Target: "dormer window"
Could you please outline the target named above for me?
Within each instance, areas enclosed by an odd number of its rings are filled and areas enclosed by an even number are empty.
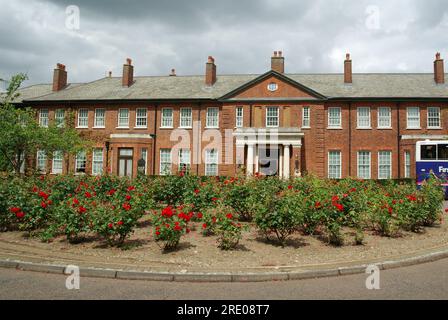
[[[277,90],[278,88],[278,84],[273,82],[269,83],[267,88],[268,88],[269,91],[273,92]]]

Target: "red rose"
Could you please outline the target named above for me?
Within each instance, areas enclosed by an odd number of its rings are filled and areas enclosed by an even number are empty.
[[[203,229],[206,229],[207,228],[207,224],[205,222],[202,226]]]
[[[127,191],[131,192],[129,191],[135,190],[135,187],[133,186],[129,186],[127,190]]]
[[[343,197],[343,198],[347,198],[348,196],[348,194],[344,194]]]
[[[448,208],[446,208],[445,211],[445,213],[448,213]]]
[[[158,231],[156,231],[156,235],[159,236],[160,234],[160,232]]]
[[[46,200],[48,199],[48,194],[44,193],[46,192],[40,191],[38,195]]]
[[[121,225],[119,226],[123,225],[123,220],[122,222],[121,220],[117,222],[117,225]]]
[[[91,193],[87,192],[85,192],[85,197],[87,198],[91,198],[92,197]]]
[[[321,206],[321,204],[318,200],[316,203],[315,201],[315,206],[313,207],[317,208],[320,208]]]
[[[47,205],[43,200],[41,203],[41,206],[44,210],[47,206]]]
[[[229,219],[232,219],[233,217],[234,216],[230,213],[225,216]]]
[[[201,191],[199,189],[195,189],[194,192],[196,194],[197,194]]]
[[[339,197],[336,195],[332,197],[332,202],[336,202],[339,201]]]
[[[338,211],[343,212],[344,210],[344,208],[342,204],[336,203],[334,205],[337,209]]]
[[[165,208],[162,211],[162,216],[171,217],[173,215],[173,211],[171,206],[169,206]]]
[[[203,215],[203,214],[199,212],[199,213],[196,214],[196,215],[198,219],[202,219]],[[446,212],[448,212],[447,210]]]
[[[294,186],[290,185],[288,187],[289,190],[293,189],[293,187]]]
[[[392,207],[388,207],[388,211],[391,216],[393,211]]]
[[[174,229],[175,231],[179,231],[183,229],[182,228],[180,225],[175,225]]]
[[[16,217],[20,219],[24,217],[25,216],[24,212],[21,211],[16,213]]]
[[[357,189],[356,188],[352,188],[351,187],[350,192],[356,192]]]
[[[112,190],[109,190],[107,194],[111,196],[115,194],[116,190],[114,189],[110,189]]]
[[[213,196],[212,201],[214,201],[214,202],[218,200],[218,198],[214,197]]]
[[[112,229],[113,228],[113,224],[111,223],[109,223],[108,226],[109,229]]]
[[[131,209],[131,205],[130,204],[126,202],[127,203],[124,203],[122,207],[123,207],[124,210],[129,211]]]
[[[190,229],[186,228],[186,233],[190,233]]]
[[[76,198],[73,199],[73,204],[79,205],[77,204],[79,204],[79,200]]]
[[[217,218],[215,217],[213,217],[212,220],[213,223],[216,223]]]
[[[10,212],[15,213],[19,212],[21,209],[17,207],[12,207],[11,209],[10,207]]]
[[[37,191],[38,193],[39,188],[38,190],[37,186],[33,186],[32,192],[36,193]]]
[[[126,195],[125,197],[127,201],[130,201],[131,200],[131,196],[130,195]]]
[[[78,213],[82,213],[81,214],[86,212],[87,210],[85,207],[81,206],[80,206],[78,210],[80,212]]]

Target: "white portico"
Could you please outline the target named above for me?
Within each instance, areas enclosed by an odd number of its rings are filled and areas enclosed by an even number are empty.
[[[258,173],[265,175],[275,175],[283,178],[287,178],[300,175],[300,151],[302,143],[303,132],[298,128],[238,128],[234,133],[236,140],[236,146],[237,164],[241,165],[245,164],[247,175],[252,175]]]

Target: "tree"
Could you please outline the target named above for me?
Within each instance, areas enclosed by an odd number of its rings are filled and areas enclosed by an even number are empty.
[[[90,142],[82,138],[70,122],[70,114],[64,126],[59,126],[55,123],[50,123],[47,128],[40,126],[36,119],[36,110],[28,107],[17,106],[13,103],[19,96],[18,88],[27,77],[25,74],[17,74],[11,78],[10,83],[6,92],[0,96],[0,165],[6,166],[10,170],[12,169],[15,173],[19,173],[26,156],[36,154],[36,150],[44,150],[51,156],[57,150],[69,154],[73,154],[89,146]]]

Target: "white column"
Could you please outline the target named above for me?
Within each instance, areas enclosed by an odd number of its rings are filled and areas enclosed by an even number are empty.
[[[259,172],[259,149],[256,145],[255,148],[255,173]]]
[[[248,144],[247,157],[247,162],[246,160],[247,165],[247,169],[246,172],[248,176],[253,175],[254,153],[254,145],[252,144]]]
[[[278,177],[282,178],[283,176],[283,146],[281,145],[279,145],[279,156],[278,167],[279,172],[278,173]]]
[[[283,176],[285,179],[289,179],[290,177],[290,146],[288,145],[284,145],[283,160],[284,160],[283,165]]]

